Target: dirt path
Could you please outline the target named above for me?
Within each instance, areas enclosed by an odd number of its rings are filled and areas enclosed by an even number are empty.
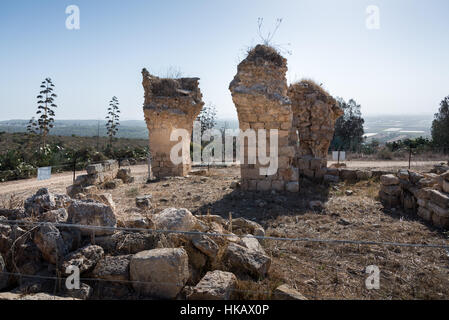
[[[344,162],[348,168],[395,168],[395,169],[402,168],[408,168],[408,161],[363,161],[356,160],[352,161],[346,161]],[[431,168],[433,165],[441,163],[441,161],[411,161],[411,169],[424,169]],[[337,163],[337,161],[328,161],[329,166],[332,164]]]
[[[73,179],[73,172],[66,172],[52,175],[52,178],[48,180],[38,181],[36,178],[0,183],[0,194],[18,193],[31,190],[36,190],[43,187],[46,187],[54,191],[65,191],[65,188],[71,184]],[[408,161],[355,161],[347,161],[345,162],[348,168],[383,168],[381,169],[389,168],[394,169],[401,168],[408,168]],[[440,161],[414,161],[412,164],[412,169],[420,169],[422,170],[431,168],[435,164],[442,162]],[[138,165],[130,167],[133,175],[144,175],[147,171],[147,165]],[[85,173],[85,171],[79,171],[75,173],[77,176]],[[329,161],[328,165],[335,163],[335,161]],[[238,174],[238,170],[234,173]]]

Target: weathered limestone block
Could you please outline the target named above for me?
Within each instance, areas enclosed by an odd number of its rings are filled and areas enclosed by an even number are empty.
[[[188,210],[184,208],[176,209],[178,208],[167,208],[153,217],[153,221],[155,225],[156,229],[163,230],[186,231],[193,231],[198,224],[198,219]]]
[[[62,265],[62,271],[64,274],[69,266],[74,266],[79,268],[81,274],[82,273],[92,270],[96,265],[104,256],[104,252],[103,248],[97,245],[89,245],[75,251],[71,253],[66,256]]]
[[[330,143],[333,138],[335,123],[338,118],[343,115],[343,111],[339,106],[336,100],[320,86],[314,82],[309,80],[304,80],[290,85],[288,91],[288,95],[292,103],[293,121],[289,139],[297,146],[297,156],[299,161],[305,157],[312,157],[309,168],[302,168],[301,171],[309,169],[315,172],[313,176],[309,171],[307,175],[310,178],[322,179],[326,173],[315,173],[322,168],[326,168],[327,164],[327,155]]]
[[[152,157],[151,167],[152,172],[155,177],[173,176],[183,176],[187,175],[191,168],[190,152],[182,153],[183,162],[179,164],[174,164],[169,157],[173,146],[179,143],[177,141],[170,141],[170,137],[173,130],[178,129],[185,129],[187,135],[183,141],[185,150],[190,150],[191,133],[193,128],[193,123],[204,105],[201,92],[199,88],[199,78],[181,78],[177,79],[161,78],[152,75],[145,69],[142,70],[143,80],[142,84],[145,90],[143,111],[149,132],[150,150]]]
[[[399,178],[392,174],[388,174],[380,177],[381,184],[385,186],[395,185],[399,185]]]
[[[237,278],[233,273],[217,270],[208,272],[194,288],[192,292],[188,297],[189,300],[228,300],[230,297],[233,289],[235,289],[237,282]]]
[[[422,206],[421,205],[418,209],[417,214],[422,218],[427,221],[431,221],[432,219],[432,212],[424,207]]]
[[[41,252],[44,259],[52,264],[56,264],[62,262],[63,257],[68,253],[68,249],[60,232],[57,228],[50,223],[48,223],[40,226],[34,236],[34,242]]]
[[[381,185],[381,186],[380,190],[385,193],[391,196],[399,197],[400,196],[402,192],[402,188],[398,185],[394,185],[390,186]]]
[[[113,228],[117,226],[116,217],[113,208],[107,205],[91,200],[84,201],[73,201],[72,205],[68,209],[68,222],[74,224],[89,226],[93,226],[95,228],[83,227],[78,227],[83,235],[104,235],[113,234],[114,232]]]
[[[96,265],[92,273],[93,277],[107,280],[116,281],[125,281],[129,280],[129,266],[132,255],[123,255],[119,256],[107,256],[100,260]]]
[[[184,286],[189,278],[188,257],[187,252],[181,248],[164,248],[140,252],[133,256],[130,262],[130,277],[133,282],[133,287],[137,292],[158,298],[167,299],[174,299]]]
[[[294,150],[294,144],[288,139],[292,128],[292,117],[291,102],[287,95],[287,83],[285,75],[287,70],[287,61],[273,48],[263,45],[257,45],[238,66],[237,73],[229,87],[238,115],[241,132],[240,139],[242,153],[240,158],[241,164],[242,189],[265,191],[285,189],[281,185],[297,179],[291,177],[293,173],[289,174],[286,170],[292,169]],[[258,155],[260,147],[265,143],[267,156],[273,154],[274,150],[270,146],[270,137],[273,133],[272,139],[278,139],[278,165],[273,172],[266,172],[259,170],[268,168],[268,164],[262,162]],[[251,140],[245,131],[251,128],[257,136],[257,143]],[[256,163],[250,163],[248,153],[256,156]],[[267,129],[265,137],[261,136],[259,129]],[[268,129],[277,129],[277,134],[273,131]]]
[[[274,296],[273,298],[277,300],[308,300],[301,293],[287,285],[287,283],[276,288],[274,292]]]
[[[257,278],[265,276],[269,270],[271,263],[271,258],[259,251],[256,251],[251,249],[234,243],[230,243],[226,249],[224,256],[224,264],[228,267],[230,271],[234,271],[238,273],[246,273],[253,276]]]
[[[446,194],[437,190],[431,190],[430,193],[430,199],[441,207],[444,208],[449,208],[449,194]]]

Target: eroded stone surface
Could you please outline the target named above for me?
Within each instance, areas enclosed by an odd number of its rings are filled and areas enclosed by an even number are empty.
[[[243,132],[240,137],[244,152],[241,158],[241,176],[243,189],[264,191],[285,189],[285,184],[291,181],[297,181],[297,170],[291,165],[295,152],[294,147],[289,141],[289,135],[292,125],[292,117],[291,102],[287,95],[287,83],[285,75],[287,70],[287,60],[272,48],[264,45],[257,45],[238,66],[237,73],[229,87],[232,94],[232,98],[237,110],[240,128]],[[270,145],[270,132],[267,130],[265,139],[259,135],[256,144],[244,138],[246,129],[252,129],[256,132],[260,129],[276,129],[278,133],[272,136],[278,140],[278,162],[277,171],[264,173],[262,168],[267,168],[268,164],[262,164],[259,158],[253,164],[248,158],[248,152],[257,156],[261,144],[265,143],[267,156],[273,151]]]
[[[201,92],[199,88],[199,78],[181,78],[177,79],[161,78],[152,75],[145,69],[142,70],[143,80],[142,84],[145,90],[143,111],[149,132],[150,150],[152,158],[151,165],[152,174],[156,177],[173,176],[186,176],[191,169],[190,150],[191,133],[193,128],[193,122],[196,118],[204,105]],[[170,156],[171,151],[174,145],[178,144],[178,140],[172,142],[170,137],[174,129],[185,129],[187,135],[183,142],[183,147],[186,152],[182,153],[183,159],[183,163],[175,164],[171,161]]]

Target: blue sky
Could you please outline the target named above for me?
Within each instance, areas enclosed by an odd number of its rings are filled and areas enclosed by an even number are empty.
[[[102,119],[105,115],[108,101],[115,94],[120,100],[123,119],[142,119],[143,90],[140,70],[145,67],[152,73],[163,75],[170,67],[179,68],[185,76],[199,76],[204,101],[216,104],[220,118],[236,118],[236,113],[228,87],[235,74],[238,62],[243,59],[247,48],[260,42],[257,32],[257,17],[264,17],[264,31],[273,30],[277,18],[284,19],[272,42],[292,53],[286,54],[289,70],[287,76],[289,82],[309,77],[321,83],[332,95],[355,99],[361,105],[364,115],[381,114],[431,114],[437,111],[439,102],[449,94],[449,1],[374,0],[308,1],[227,0],[151,1],[146,0],[108,1],[17,0],[0,3],[0,38],[2,45],[0,52],[0,89],[1,119],[30,119],[35,111],[40,82],[46,77],[51,77],[56,86],[58,110],[56,119]],[[68,5],[77,5],[80,10],[80,30],[68,30],[65,26],[66,15],[65,10]],[[365,26],[367,5],[377,5],[380,10],[380,30],[370,30]]]

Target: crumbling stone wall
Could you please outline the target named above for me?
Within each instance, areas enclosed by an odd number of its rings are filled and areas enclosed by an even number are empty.
[[[326,173],[328,150],[334,134],[336,120],[343,114],[343,111],[338,105],[335,99],[326,92],[323,88],[312,81],[308,80],[303,80],[291,85],[288,90],[288,96],[292,102],[293,122],[290,138],[296,147],[296,163],[301,175],[311,178],[322,179]]]
[[[256,164],[248,164],[248,151],[257,151],[261,141],[258,141],[258,146],[248,146],[248,140],[241,141],[244,145],[244,160],[241,164],[241,170],[242,188],[252,190],[283,190],[298,191],[298,178],[297,171],[292,164],[295,151],[289,140],[289,135],[292,125],[292,116],[291,103],[287,95],[288,88],[285,75],[287,70],[287,61],[273,48],[263,45],[257,45],[239,65],[237,73],[229,87],[232,94],[232,98],[237,110],[240,128],[243,132],[248,129],[278,129],[278,169],[275,175],[261,175],[259,169],[267,165],[261,165],[258,158]],[[267,155],[270,154],[269,132],[267,132]]]
[[[380,199],[384,206],[388,208],[400,208],[416,214],[425,220],[430,222],[439,227],[449,228],[449,171],[440,175],[433,173],[426,173],[422,174],[408,170],[401,170],[396,174],[390,174],[381,176],[381,186],[379,194]]]
[[[176,79],[160,78],[152,75],[145,69],[142,70],[143,80],[142,84],[145,92],[143,109],[146,123],[149,131],[150,149],[152,158],[151,165],[151,171],[155,177],[174,176],[183,176],[187,175],[191,168],[190,153],[183,154],[184,160],[182,164],[174,164],[170,158],[170,154],[172,147],[179,141],[170,141],[170,135],[174,129],[186,129],[188,133],[188,139],[184,139],[185,150],[190,150],[191,133],[193,128],[193,122],[198,115],[204,105],[199,87],[199,78],[182,78]]]

